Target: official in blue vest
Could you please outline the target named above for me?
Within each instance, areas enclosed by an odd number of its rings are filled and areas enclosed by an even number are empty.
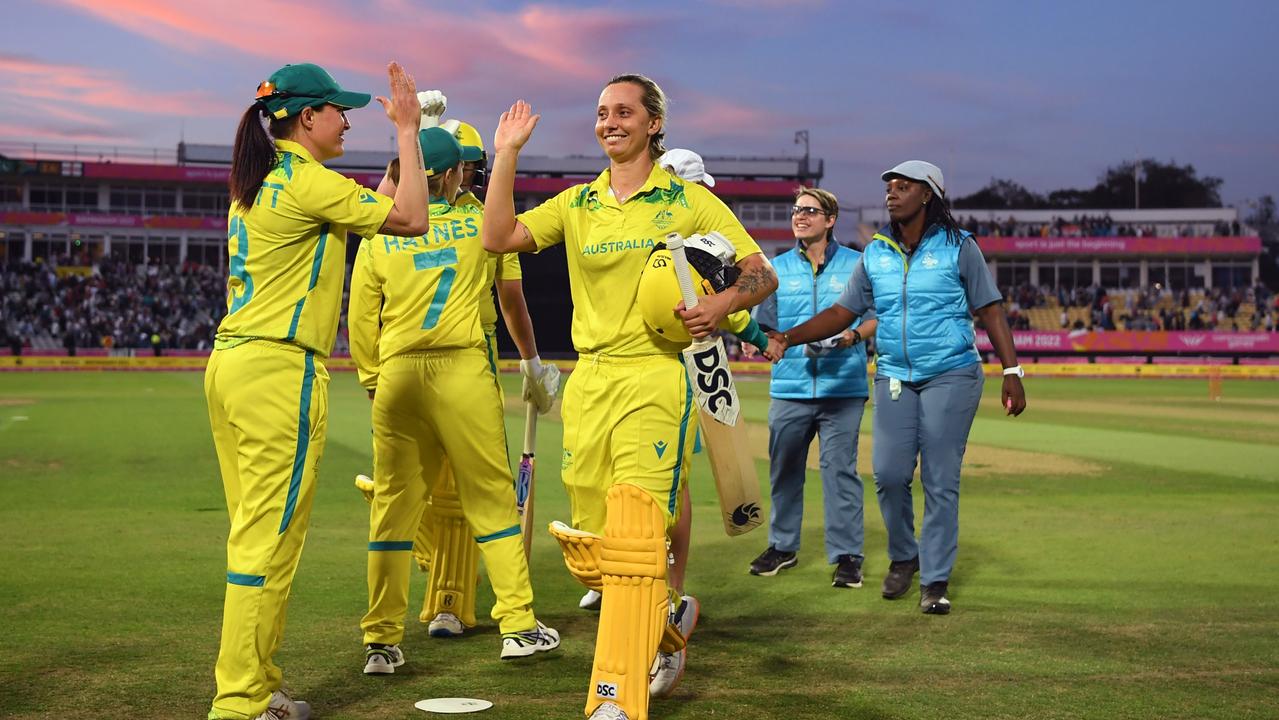
[[[832,582],[834,587],[861,587],[863,554],[863,483],[856,470],[859,429],[868,392],[866,348],[862,341],[875,333],[874,315],[868,315],[830,341],[789,349],[772,370],[769,408],[771,507],[768,548],[751,563],[750,574],[769,576],[796,565],[800,546],[807,458],[814,435],[820,438],[820,471],[824,497],[825,547],[828,562],[835,565]],[[779,290],[758,306],[755,319],[765,328],[791,327],[804,321],[838,300],[862,254],[837,243],[832,235],[839,211],[836,196],[822,189],[799,188],[792,211],[792,227],[797,246],[775,257],[774,266],[779,278]]]
[[[970,234],[960,228],[945,206],[944,183],[940,169],[928,162],[909,161],[883,173],[890,224],[873,237],[841,298],[806,323],[772,335],[767,354],[772,360],[792,346],[835,335],[873,308],[877,316],[873,463],[878,498],[887,533],[890,567],[881,592],[887,600],[907,595],[916,572],[920,572],[921,610],[929,615],[949,613],[948,584],[957,555],[960,470],[969,432],[984,384],[981,362],[974,343],[973,314],[981,320],[1003,366],[1002,405],[1008,415],[1018,416],[1026,406],[1020,368],[999,293],[978,246]],[[918,458],[925,501],[920,539],[916,540],[911,485]]]

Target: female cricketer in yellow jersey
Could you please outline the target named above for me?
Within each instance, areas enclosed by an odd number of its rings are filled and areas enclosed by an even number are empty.
[[[485,562],[496,599],[491,615],[501,626],[503,659],[523,657],[559,647],[559,633],[535,620],[510,467],[507,458],[502,401],[480,320],[480,296],[492,286],[485,269],[489,256],[480,243],[482,214],[472,206],[453,206],[442,198],[455,197],[461,178],[461,147],[451,134],[439,127],[423,130],[420,137],[432,194],[430,233],[419,237],[380,236],[360,243],[352,281],[348,319],[352,350],[362,385],[373,392],[374,490],[371,507],[368,562],[369,608],[361,624],[366,645],[366,674],[391,674],[405,659],[398,645],[403,637],[414,539],[431,486],[438,480],[446,457],[458,471],[455,478],[462,509]],[[401,184],[408,174],[401,165]]]
[[[256,102],[243,114],[236,137],[230,180],[228,313],[221,322],[205,376],[205,394],[231,522],[227,551],[226,592],[220,650],[215,670],[217,689],[209,718],[308,718],[309,705],[291,700],[281,689],[282,672],[271,660],[281,640],[288,596],[305,538],[327,423],[327,372],[323,363],[335,341],[342,292],[347,231],[371,238],[380,230],[415,235],[429,229],[425,180],[401,184],[394,199],[370,191],[324,167],[323,162],[341,155],[346,110],[366,106],[371,96],[343,90],[324,69],[310,64],[286,65],[259,86]],[[377,98],[396,127],[400,157],[406,165],[421,164],[417,137],[419,113],[413,80],[394,62],[389,67],[391,98]]]
[[[429,636],[439,638],[457,637],[477,624],[475,611],[479,549],[466,522],[451,465],[445,461],[439,479],[433,483],[414,542],[413,555],[421,569],[430,574],[419,619],[429,625]],[[517,252],[500,255],[487,254],[484,287],[494,287],[507,328],[520,353],[526,400],[535,404],[541,414],[549,412],[558,383],[559,369],[539,361],[534,331],[523,293],[521,269]],[[483,205],[473,192],[487,160],[479,133],[469,124],[456,120],[440,123],[444,94],[436,90],[418,94],[423,104],[423,128],[440,126],[451,132],[462,147],[463,170],[457,196],[450,202],[458,209],[469,205],[482,214]],[[480,296],[480,316],[490,360],[497,358],[496,327],[498,313],[492,293],[485,291]],[[392,159],[378,190],[384,194],[393,193],[399,176],[399,162]],[[373,494],[372,481],[362,477],[356,482],[371,503]]]
[[[670,600],[666,582],[668,530],[679,511],[677,505],[686,475],[697,423],[689,381],[680,358],[681,345],[664,339],[645,324],[636,302],[638,282],[652,248],[668,233],[720,232],[732,242],[741,274],[734,289],[709,296],[693,310],[678,309],[692,336],[707,336],[729,313],[755,305],[776,288],[776,276],[756,244],[725,205],[705,188],[679,179],[654,163],[661,154],[666,100],[656,84],[640,75],[621,75],[608,82],[598,101],[595,133],[611,164],[596,180],[571,188],[516,218],[512,190],[518,154],[539,119],[522,100],[502,116],[494,141],[495,159],[486,197],[484,245],[491,252],[535,252],[560,242],[566,245],[573,305],[572,334],[580,358],[565,390],[562,477],[571,502],[573,530],[556,532],[571,572],[588,587],[602,588],[603,598],[586,712],[593,719],[648,718],[650,668],[659,648],[683,644],[667,632]]]

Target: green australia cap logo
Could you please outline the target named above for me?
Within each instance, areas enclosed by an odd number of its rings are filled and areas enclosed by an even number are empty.
[[[347,91],[340,87],[330,74],[318,65],[307,63],[285,65],[258,86],[256,98],[274,118],[281,119],[295,115],[308,107],[314,108],[329,104],[345,109],[365,107],[371,100],[371,94]]]

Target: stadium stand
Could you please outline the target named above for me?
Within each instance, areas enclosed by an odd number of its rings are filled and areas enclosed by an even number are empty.
[[[174,152],[124,158],[67,159],[55,149],[26,161],[0,157],[0,292],[4,335],[37,350],[58,350],[73,346],[118,351],[151,349],[154,334],[164,348],[206,350],[225,307],[227,146],[183,144]],[[963,210],[959,221],[977,236],[1006,299],[1014,330],[1033,332],[1160,332],[1273,333],[1279,317],[1274,291],[1259,284],[1260,240],[1232,208],[1165,210],[999,211]],[[713,190],[731,206],[770,256],[791,246],[789,212],[794,186],[821,182],[823,162],[807,158],[706,158],[707,167],[719,181]],[[526,293],[540,339],[549,353],[569,353],[567,271],[559,247],[524,259]],[[529,208],[567,187],[592,178],[603,162],[592,157],[522,157],[515,198],[519,209]],[[841,220],[839,241],[861,247],[887,219],[882,208],[849,211]],[[352,151],[335,163],[336,169],[371,187],[378,183],[387,153]],[[347,337],[342,329],[334,352],[345,353]]]

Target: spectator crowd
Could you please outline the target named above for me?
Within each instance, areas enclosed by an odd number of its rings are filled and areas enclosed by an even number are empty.
[[[51,263],[10,263],[0,267],[0,328],[8,347],[34,344],[38,339],[57,348],[144,349],[167,348],[210,350],[215,331],[227,305],[225,272],[189,262],[180,266],[159,263],[133,264],[118,257],[91,260],[64,256]],[[1131,330],[1205,330],[1274,332],[1279,324],[1279,297],[1265,286],[1191,291],[1158,286],[1109,290],[1098,287],[1055,288],[1025,284],[1003,288],[1012,329]],[[1054,309],[1053,323],[1032,323],[1030,311],[1045,308]],[[734,358],[742,354],[734,337],[726,337]],[[335,351],[346,351],[345,331],[340,333]],[[1252,313],[1239,311],[1248,304]]]
[[[1116,223],[1107,215],[1100,216],[1077,215],[1071,218],[1055,217],[1049,222],[1020,222],[1011,215],[1002,220],[979,220],[972,216],[960,220],[965,229],[979,237],[1148,237],[1161,236],[1194,237],[1207,236],[1212,237],[1239,236],[1244,229],[1237,220],[1232,223],[1218,222],[1211,226],[1205,224],[1163,225],[1158,226],[1151,224],[1143,225]]]
[[[1263,285],[1244,288],[1216,288],[1192,291],[1185,289],[1175,290],[1160,286],[1106,290],[1100,287],[1052,288],[1023,284],[1003,289],[1010,325],[1016,330],[1049,329],[1045,327],[1032,327],[1029,310],[1051,307],[1060,311],[1057,327],[1071,330],[1196,331],[1201,330],[1274,332],[1279,321],[1279,296]],[[1252,306],[1250,313],[1240,313],[1245,304]],[[1087,313],[1070,312],[1073,309],[1087,309]]]
[[[66,348],[155,348],[210,349],[217,325],[226,310],[226,275],[216,269],[189,263],[180,266],[157,263],[131,264],[119,258],[103,258],[91,265],[82,258],[63,257],[51,263],[8,263],[0,272],[0,306],[3,310],[3,329],[10,347],[44,338]]]

